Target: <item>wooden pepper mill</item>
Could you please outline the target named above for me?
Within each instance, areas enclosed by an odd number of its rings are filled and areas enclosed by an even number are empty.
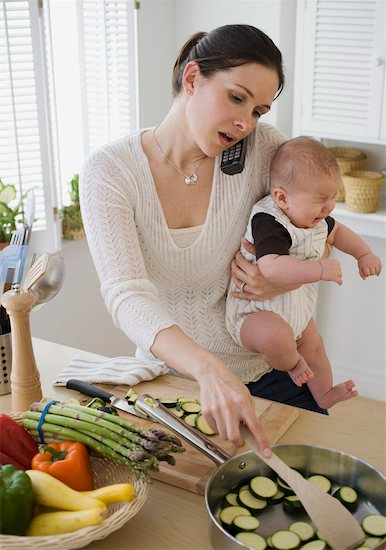
[[[13,412],[21,412],[29,409],[31,403],[42,399],[42,393],[40,381],[40,376],[37,368],[33,350],[30,328],[29,316],[36,299],[31,291],[21,288],[19,284],[14,284],[12,288],[1,296],[1,302],[10,317],[12,341],[12,366],[10,379],[11,383],[11,403]]]
[[[35,263],[29,271],[22,287],[18,284],[12,285],[12,289],[1,295],[1,303],[7,311],[11,322],[12,366],[10,379],[11,383],[11,404],[13,412],[21,412],[29,409],[31,403],[42,399],[42,393],[39,372],[37,368],[33,350],[29,318],[30,313],[36,301],[36,297],[30,289],[46,272],[50,255],[45,252]]]

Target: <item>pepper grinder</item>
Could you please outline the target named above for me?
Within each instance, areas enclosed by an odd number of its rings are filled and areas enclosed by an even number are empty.
[[[12,349],[11,390],[11,400],[12,412],[21,412],[29,409],[31,404],[42,399],[42,393],[40,381],[40,376],[37,368],[33,350],[29,318],[30,312],[35,303],[36,299],[32,292],[21,288],[19,284],[14,284],[11,289],[2,295],[1,302],[7,311],[11,321]]]
[[[12,412],[21,412],[29,409],[31,404],[42,399],[42,393],[39,372],[37,368],[33,350],[29,318],[30,312],[38,299],[30,289],[46,272],[50,254],[44,253],[35,263],[29,271],[22,287],[18,284],[13,284],[11,289],[1,295],[1,303],[7,311],[11,322],[12,348],[11,391],[11,402]]]

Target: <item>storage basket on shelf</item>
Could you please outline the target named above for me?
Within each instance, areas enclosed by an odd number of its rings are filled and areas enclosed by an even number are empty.
[[[366,155],[361,151],[357,149],[353,148],[345,147],[329,147],[330,152],[334,155],[339,166],[341,174],[345,174],[354,170],[361,170],[365,168],[366,159]],[[338,193],[336,199],[337,202],[344,202],[345,198],[345,189],[342,181],[342,183],[339,188]]]
[[[347,209],[351,211],[358,212],[368,213],[377,211],[381,186],[384,182],[384,177],[381,173],[372,171],[354,170],[342,176],[345,190],[345,197]]]

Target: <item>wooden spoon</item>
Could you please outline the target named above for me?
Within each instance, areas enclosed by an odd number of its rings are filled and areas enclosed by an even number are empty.
[[[273,452],[271,458],[265,458],[260,452],[256,440],[245,426],[241,426],[241,434],[247,444],[257,455],[260,459],[264,462],[284,480],[294,491],[303,505],[309,516],[317,527],[323,537],[332,548],[338,550],[349,550],[358,547],[364,541],[365,537],[364,533],[352,514],[345,508],[339,500],[329,494],[322,491],[317,487],[308,481],[299,473],[291,468],[276,455]]]

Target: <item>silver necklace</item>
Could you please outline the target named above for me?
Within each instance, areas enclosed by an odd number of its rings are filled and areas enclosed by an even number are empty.
[[[157,146],[159,151],[165,160],[177,171],[184,176],[184,183],[187,185],[191,185],[195,183],[198,179],[197,171],[200,167],[207,157],[206,154],[199,162],[194,169],[191,175],[186,174],[180,169],[166,156],[162,150],[160,145],[155,135],[155,133],[158,128],[155,128],[152,133],[155,142]]]

